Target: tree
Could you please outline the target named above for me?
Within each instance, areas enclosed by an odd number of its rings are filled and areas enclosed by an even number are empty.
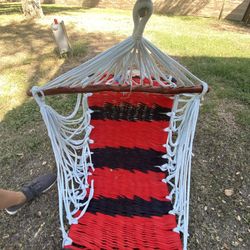
[[[40,18],[44,16],[40,1],[41,0],[22,0],[22,7],[24,15],[28,17],[35,18]]]
[[[225,5],[225,1],[227,0],[223,0],[222,5],[219,16],[218,20],[219,19],[223,18],[222,17]]]

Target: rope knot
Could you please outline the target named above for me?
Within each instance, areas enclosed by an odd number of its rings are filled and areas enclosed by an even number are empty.
[[[136,41],[137,40],[141,39],[143,32],[145,28],[146,24],[151,16],[153,12],[153,5],[152,0],[137,0],[137,1],[134,6],[133,13],[134,26],[133,37]]]
[[[35,99],[37,103],[40,103],[42,100],[44,103],[45,99],[45,96],[42,90],[37,86],[33,86],[31,90],[32,95]]]
[[[200,95],[201,96],[203,97],[208,91],[209,88],[207,83],[203,81],[202,80],[201,84],[202,82],[203,90]]]

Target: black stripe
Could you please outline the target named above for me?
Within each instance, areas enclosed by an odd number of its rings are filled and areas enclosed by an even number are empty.
[[[72,246],[82,249],[87,249],[87,247],[80,245],[74,242],[72,242]],[[61,250],[72,250],[69,248],[64,248]]]
[[[166,115],[167,112],[171,112],[171,109],[158,106],[159,105],[155,105],[152,107],[148,107],[147,105],[140,103],[136,106],[132,105],[128,103],[122,103],[119,105],[114,105],[109,103],[105,103],[103,107],[98,107],[94,106],[90,107],[93,111],[95,111],[92,115],[92,119],[96,120],[100,120],[107,119],[114,120],[143,121],[161,121],[161,120],[165,121],[169,121],[170,117]]]
[[[166,159],[162,159],[163,153],[153,150],[147,150],[136,148],[131,149],[122,147],[118,148],[104,147],[106,148],[99,148],[92,150],[93,154],[92,159],[93,163],[96,168],[108,167],[112,169],[116,169],[120,168],[132,171],[137,170],[144,172],[151,171],[157,172],[161,172],[160,168],[153,167],[162,165],[166,163]]]
[[[151,197],[150,201],[143,200],[142,198],[136,196],[134,199],[130,199],[122,197],[115,199],[102,197],[99,199],[92,199],[90,203],[87,211],[90,213],[100,213],[108,215],[113,216],[119,215],[127,217],[138,216],[143,217],[162,216],[167,215],[170,210],[172,210],[172,206],[171,202],[165,201],[161,201]]]

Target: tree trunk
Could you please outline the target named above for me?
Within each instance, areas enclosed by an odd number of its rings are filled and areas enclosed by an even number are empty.
[[[40,1],[41,0],[22,0],[22,6],[23,12],[26,17],[36,18],[40,18],[44,16]]]
[[[226,0],[223,0],[222,6],[220,12],[218,19],[220,20],[222,17],[225,5]]]

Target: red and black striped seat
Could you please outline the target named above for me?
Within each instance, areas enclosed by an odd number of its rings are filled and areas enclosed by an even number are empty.
[[[103,92],[94,94],[89,100],[90,108],[95,111],[92,115],[92,124],[95,128],[91,134],[95,144],[91,144],[91,150],[94,154],[92,159],[95,169],[92,177],[95,184],[95,192],[85,215],[76,224],[71,226],[69,234],[73,242],[69,249],[151,249],[178,250],[182,249],[180,235],[172,231],[176,226],[176,216],[167,214],[172,208],[171,202],[165,199],[169,192],[167,186],[161,180],[167,176],[159,169],[154,166],[165,164],[162,155],[166,153],[163,146],[167,139],[167,133],[163,131],[169,125],[167,113],[172,110],[173,100],[162,95],[134,93],[124,95],[120,93],[109,93]]]

